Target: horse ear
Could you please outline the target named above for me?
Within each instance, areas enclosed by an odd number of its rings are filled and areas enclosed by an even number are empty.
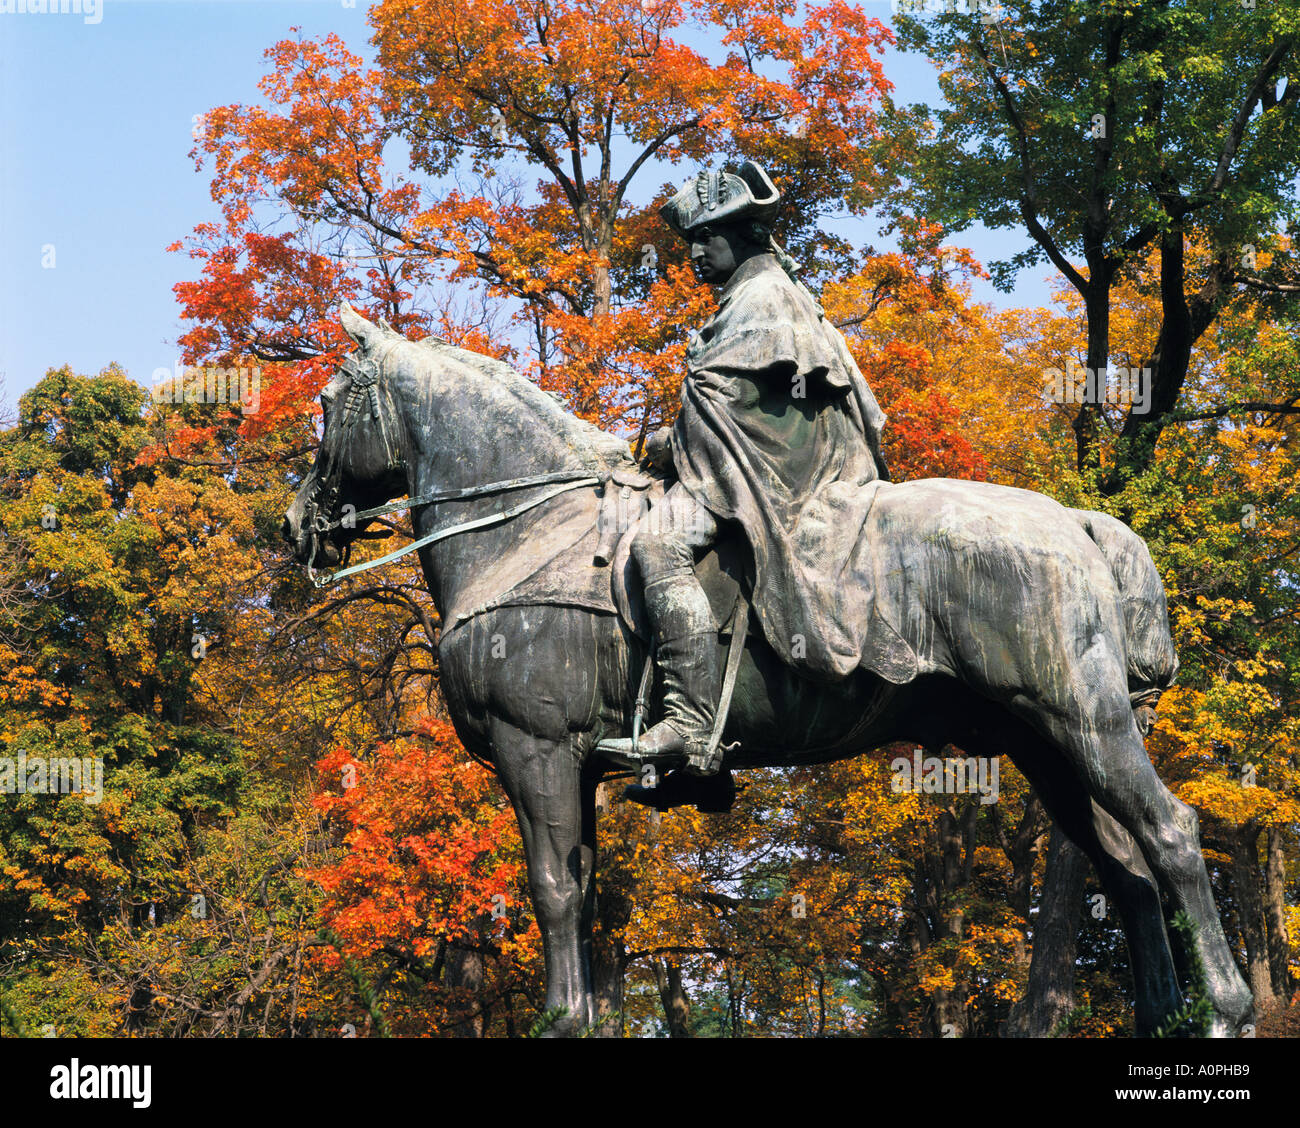
[[[380,332],[379,328],[356,312],[347,301],[343,301],[340,306],[339,314],[341,324],[351,339],[358,345],[364,349],[369,348],[377,338]]]

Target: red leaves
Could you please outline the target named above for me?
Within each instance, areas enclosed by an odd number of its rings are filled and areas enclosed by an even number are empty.
[[[808,9],[803,25],[783,0],[718,4],[661,0],[550,0],[539,8],[498,0],[385,0],[371,11],[381,69],[368,72],[337,36],[281,41],[266,53],[272,69],[261,84],[267,106],[218,106],[201,121],[194,154],[213,168],[212,190],[226,222],[196,227],[188,253],[203,264],[201,278],[176,287],[190,329],[182,339],[188,361],[274,364],[260,415],[241,424],[245,436],[303,420],[340,338],[333,321],[340,297],[384,315],[404,332],[429,330],[499,354],[526,342],[539,380],[588,419],[634,432],[667,421],[675,401],[683,337],[709,299],[688,275],[667,264],[644,266],[645,243],[676,260],[656,213],[656,184],[633,184],[655,167],[740,152],[791,170],[806,210],[843,197],[853,178],[849,156],[874,135],[876,99],[888,88],[878,59],[891,32],[839,0]],[[384,162],[395,140],[413,168],[395,173]],[[716,62],[697,32],[700,24],[725,56]],[[521,331],[508,343],[502,313]]]
[[[969,340],[983,324],[978,309],[967,306],[962,293],[947,284],[939,271],[926,276],[919,258],[898,253],[872,257],[858,275],[826,288],[824,298],[830,320],[844,326],[862,373],[890,419],[884,435],[886,460],[895,479],[938,477],[984,479],[987,465],[963,432],[961,415],[935,369],[936,353],[951,358],[948,364],[964,368],[971,363]],[[951,256],[969,269],[979,267],[964,253]],[[977,379],[983,374],[971,373],[968,379]]]
[[[323,916],[351,948],[363,954],[390,943],[425,955],[440,940],[481,939],[484,918],[498,905],[511,906],[509,917],[518,934],[523,901],[521,849],[515,817],[489,772],[466,756],[448,722],[428,720],[423,726],[428,742],[401,741],[377,746],[370,762],[362,763],[340,746],[317,764],[324,789],[314,804],[341,836],[346,852],[337,862],[312,869],[309,874],[326,892]],[[516,945],[522,937],[515,934],[506,943]]]
[[[859,360],[864,374],[880,401],[888,406],[889,423],[886,432],[886,456],[895,480],[935,477],[948,477],[981,480],[987,475],[985,461],[961,432],[960,412],[935,385],[929,374],[931,358],[926,349],[901,342],[889,342],[882,351]]]

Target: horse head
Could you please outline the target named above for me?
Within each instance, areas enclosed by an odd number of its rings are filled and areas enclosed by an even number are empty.
[[[352,542],[364,535],[368,521],[357,522],[355,514],[407,492],[405,424],[384,377],[384,364],[393,348],[406,340],[385,324],[373,324],[344,302],[340,309],[340,321],[357,348],[344,361],[320,395],[325,424],[316,459],[284,516],[281,531],[299,563],[333,565],[343,560]]]

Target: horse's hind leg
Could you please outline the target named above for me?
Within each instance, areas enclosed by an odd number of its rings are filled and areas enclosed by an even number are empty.
[[[1117,911],[1128,945],[1134,978],[1136,1034],[1148,1036],[1182,1004],[1175,969],[1164,924],[1158,884],[1131,836],[1087,796],[1074,779],[1057,779],[1053,761],[1059,762],[1059,753],[1040,741],[1042,748],[1029,751],[1021,743],[1013,758],[1038,792],[1048,810],[1066,835],[1088,855]]]
[[[592,1018],[588,970],[582,940],[583,902],[589,891],[592,859],[583,842],[582,784],[580,767],[569,744],[536,738],[497,718],[491,723],[495,762],[503,785],[516,812],[524,845],[531,896],[542,936],[547,985],[546,1010],[563,1008],[566,1014],[546,1032],[550,1035],[574,1034],[588,1026]]]
[[[1210,1034],[1231,1037],[1252,1014],[1253,999],[1232,958],[1217,911],[1200,848],[1197,815],[1163,786],[1148,757],[1131,709],[1121,663],[1103,645],[1094,645],[1072,670],[1071,692],[1051,709],[1024,709],[1024,715],[1037,713],[1037,719],[1079,772],[1094,802],[1135,839],[1166,900],[1169,914],[1184,910],[1197,929],[1195,948],[1205,969],[1208,993],[1215,1013]]]
[[[995,719],[980,727],[980,738],[970,748],[991,755],[1008,755],[1025,775],[1062,831],[1089,857],[1117,911],[1126,936],[1134,975],[1136,1033],[1147,1036],[1181,1005],[1175,969],[1165,930],[1157,882],[1130,835],[1090,799],[1075,775],[1062,769],[1060,752],[1021,721],[1004,717],[1001,724]]]
[[[1167,899],[1169,913],[1185,912],[1197,929],[1194,948],[1204,967],[1208,994],[1214,1011],[1209,1035],[1232,1038],[1253,1015],[1253,998],[1233,959],[1218,914],[1200,846],[1198,817],[1193,809],[1176,798],[1162,783],[1149,762],[1134,724],[1130,744],[1135,746],[1134,764],[1116,774],[1109,769],[1101,775],[1099,803],[1137,840]]]

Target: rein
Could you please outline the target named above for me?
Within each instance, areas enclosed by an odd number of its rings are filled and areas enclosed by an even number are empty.
[[[315,587],[322,588],[350,576],[387,564],[428,545],[462,533],[507,521],[568,491],[587,486],[599,486],[603,479],[587,470],[562,470],[451,490],[431,492],[357,512],[345,518],[350,528],[355,522],[436,503],[463,500],[535,486],[557,484],[553,488],[528,501],[488,515],[440,529],[382,557],[330,573],[317,574],[312,567],[321,536],[345,525],[345,519],[328,519],[335,506],[342,473],[342,445],[354,422],[362,415],[361,407],[369,406],[369,417],[379,424],[389,456],[389,470],[395,468],[379,404],[379,365],[372,357],[360,361],[350,356],[341,367],[353,378],[339,428],[338,453],[331,457],[330,471],[308,504],[307,520],[313,531],[311,552],[306,573]]]
[[[431,492],[358,512],[347,519],[352,521],[384,515],[416,507],[445,501],[462,500],[485,495],[554,482],[573,482],[574,486],[596,483],[600,480],[584,470],[564,470],[479,485],[457,490]],[[317,531],[324,533],[344,525],[343,519],[316,525]]]
[[[307,567],[308,576],[316,587],[321,588],[347,577],[384,565],[433,543],[474,529],[486,527],[509,520],[565,492],[581,487],[600,484],[600,478],[582,471],[560,471],[493,483],[460,490],[420,495],[414,498],[359,512],[355,517],[363,518],[440,501],[456,500],[558,481],[564,483],[528,501],[504,510],[438,530],[414,541],[409,545],[374,560],[317,576],[312,567],[318,540],[314,536],[311,560]],[[328,528],[339,527],[341,522],[335,520]]]

